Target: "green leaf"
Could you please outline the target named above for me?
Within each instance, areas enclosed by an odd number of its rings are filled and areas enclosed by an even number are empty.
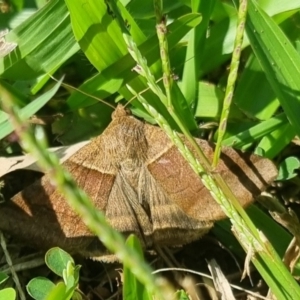
[[[11,300],[15,300],[16,298],[16,291],[12,288],[6,288],[2,290],[0,290],[0,299]]]
[[[263,137],[267,134],[277,129],[281,126],[287,122],[285,114],[281,114],[276,116],[265,121],[261,122],[256,125],[252,126],[252,123],[250,128],[244,129],[242,131],[238,130],[239,133],[235,135],[233,134],[228,138],[224,139],[222,144],[228,146],[232,147],[241,148],[245,147],[245,145],[250,144],[259,139]],[[232,126],[228,126],[228,131],[230,131],[231,127],[236,130],[239,124],[235,124]],[[247,123],[240,124],[245,127]]]
[[[9,277],[8,275],[2,272],[0,272],[0,284],[1,284],[6,281]]]
[[[66,292],[66,287],[64,283],[63,282],[59,282],[51,291],[47,296],[45,300],[67,300],[71,299],[72,295],[72,293]]]
[[[124,56],[120,56],[119,60],[103,69],[101,73],[96,75],[80,87],[79,89],[85,92],[90,93],[98,98],[102,99],[118,91],[125,84],[137,76],[136,72],[131,71],[135,64],[128,53]],[[179,18],[168,26],[169,36],[168,34],[169,49],[172,50],[175,46],[188,31],[200,22],[201,18],[198,14],[190,14]],[[159,50],[156,36],[152,36],[139,46],[139,48],[142,53],[147,59],[148,65],[151,65],[159,59]],[[68,104],[71,109],[81,108],[95,103],[98,101],[87,96],[75,91],[68,100]]]
[[[121,93],[124,98],[128,100],[132,99],[133,95],[124,85],[130,81],[130,85],[138,92],[148,88],[143,79],[137,76],[136,72],[131,71],[135,64],[129,54],[122,56],[120,53],[120,59],[109,65],[98,74],[83,84],[79,89],[86,93],[90,94],[101,99],[107,98],[108,96],[117,92]],[[177,19],[168,26],[169,35],[168,36],[169,50],[173,49],[182,38],[194,27],[198,25],[202,17],[198,14],[188,14]],[[149,65],[152,65],[159,61],[159,53],[157,37],[153,35],[139,46],[140,51],[146,58]],[[177,93],[176,109],[184,120],[190,130],[195,130],[197,126],[190,110],[178,87],[174,84],[174,89]],[[70,97],[67,102],[71,110],[89,106],[93,104],[97,101],[79,92],[74,92]],[[172,120],[164,107],[152,92],[148,91],[142,94],[144,98],[161,112],[172,125]],[[161,72],[160,68],[155,68],[154,76],[161,77]],[[138,105],[135,101],[134,105]]]
[[[23,108],[21,109],[20,114],[22,117],[27,119],[33,115],[48,102],[55,94],[61,85],[62,79],[57,83],[50,89]],[[1,139],[11,133],[14,129],[9,119],[8,120],[8,115],[2,117],[3,122],[0,125],[0,139]],[[13,98],[15,96],[11,94],[9,90],[6,90],[0,82],[0,91],[2,98],[5,97]]]
[[[153,298],[149,295],[145,286],[141,284],[141,283],[136,276],[132,273],[131,269],[128,268],[124,266],[123,273],[124,278],[123,287],[123,299],[126,300],[137,300],[135,299],[144,300],[149,300]],[[143,258],[143,251],[139,241],[137,237],[133,235],[130,235],[127,240],[126,243],[127,246],[136,250],[140,257]]]
[[[224,93],[221,88],[213,84],[205,82],[200,82],[198,85],[198,98],[197,105],[195,113],[195,117],[203,119],[216,119],[218,120],[221,114],[222,107],[223,103]],[[244,120],[244,116],[241,112],[236,106],[232,106],[230,112],[230,118],[236,120]]]
[[[176,296],[177,298],[175,299],[182,300],[189,300],[190,298],[184,290],[180,290],[176,292]]]
[[[297,176],[299,175],[296,172],[294,172],[300,168],[300,162],[299,158],[291,156],[291,157],[286,158],[280,165],[279,168],[279,173],[277,179],[278,180],[288,180]]]
[[[194,104],[197,95],[199,75],[201,68],[205,44],[207,40],[206,36],[212,12],[216,1],[215,0],[203,1],[192,1],[191,4],[193,13],[200,13],[202,17],[201,23],[192,30],[189,34],[189,39],[187,47],[185,60],[183,73],[182,78],[180,85],[183,94],[186,100],[190,104]]]
[[[285,122],[275,130],[273,131],[269,134],[264,136],[255,150],[255,154],[266,157],[271,159],[275,157],[287,146],[288,146],[295,135],[295,131],[294,129],[289,122]]]
[[[26,288],[29,295],[33,298],[37,300],[45,300],[51,291],[55,288],[55,284],[50,280],[48,278],[42,277],[37,277],[30,280],[31,281],[27,284]]]
[[[0,59],[0,72],[1,78],[16,80],[22,80],[37,79],[31,89],[33,93],[37,92],[50,77],[44,73],[52,73],[75,53],[80,49],[74,38],[70,22],[68,11],[64,1],[56,0],[51,0],[44,7],[36,12],[7,35],[7,40],[16,42],[18,46],[12,54]]]
[[[67,264],[67,268],[63,270],[63,278],[66,286],[66,290],[69,291],[74,291],[78,284],[79,280],[79,273],[81,266],[74,266],[74,262],[69,260]]]
[[[272,88],[276,94],[286,114],[288,119],[294,128],[295,131],[299,136],[300,132],[300,96],[298,92],[300,89],[300,58],[298,53],[289,40],[272,18],[269,17],[258,5],[255,1],[249,1],[249,8],[248,10],[249,16],[246,23],[247,34],[251,43],[252,48],[261,65]]]
[[[45,258],[46,265],[56,274],[62,277],[63,277],[63,269],[67,269],[68,263],[70,260],[73,264],[74,262],[73,258],[66,252],[58,247],[54,247],[47,251]]]
[[[92,0],[87,2],[84,0],[80,0],[74,1],[66,0],[67,5],[70,12],[73,31],[76,38],[81,48],[92,64],[97,68],[99,72],[116,61],[121,57],[126,54],[127,51],[126,46],[123,40],[121,31],[116,19],[108,13],[108,9],[107,4],[103,1],[98,1]]]
[[[265,74],[262,70],[258,61],[256,57],[252,54],[249,58],[240,78],[237,87],[235,91],[234,99],[234,103],[248,116],[254,119],[265,120],[271,117],[278,108],[279,102],[276,98],[274,93],[267,79]]]
[[[225,3],[218,4],[217,0],[218,7],[222,12],[223,16],[216,15],[213,19],[215,22],[210,30],[210,35],[206,43],[203,56],[203,64],[201,70],[201,75],[204,75],[220,66],[229,59],[233,49],[233,42],[235,37],[237,16],[236,11],[233,7]],[[268,14],[273,15],[298,9],[300,5],[300,0],[287,1],[277,0],[263,0],[265,1],[258,1]],[[243,44],[243,48],[249,45],[248,39],[246,38]],[[285,15],[281,22],[291,15]]]
[[[30,102],[26,96],[25,96],[23,91],[21,91],[13,86],[9,84],[3,80],[0,79],[0,92],[2,96],[5,93],[10,94],[10,95],[16,103],[22,107]],[[7,115],[6,113],[6,117],[7,119]],[[0,120],[2,122],[3,118],[2,120]]]

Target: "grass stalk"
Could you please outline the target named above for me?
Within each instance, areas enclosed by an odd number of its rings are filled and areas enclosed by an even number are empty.
[[[229,73],[227,83],[223,105],[218,131],[218,136],[212,165],[213,169],[216,168],[221,154],[222,142],[223,141],[227,126],[227,122],[230,111],[230,107],[231,105],[234,92],[235,85],[237,77],[241,53],[246,20],[247,10],[247,0],[240,0],[240,3],[238,11],[237,29],[234,43],[234,47],[232,55]]]

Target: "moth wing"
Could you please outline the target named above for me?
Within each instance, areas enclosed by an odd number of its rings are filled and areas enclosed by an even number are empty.
[[[172,201],[178,205],[185,213],[194,218],[204,221],[213,221],[224,218],[225,215],[220,207],[212,197],[210,193],[203,185],[201,179],[197,176],[177,149],[162,130],[156,127],[150,126],[146,126],[145,131],[149,147],[147,167],[150,173]],[[276,176],[277,172],[276,168],[271,161],[252,155],[224,147],[219,165],[215,172],[219,172],[243,206],[247,206]],[[213,146],[204,140],[196,139],[203,152],[208,158],[212,158],[213,154]],[[195,154],[193,148],[182,134],[180,135],[189,149]]]
[[[145,173],[145,182],[144,186],[145,192],[145,197],[147,197],[149,207],[151,214],[151,219],[153,227],[153,241],[156,245],[167,246],[176,246],[188,243],[192,241],[196,240],[202,236],[212,227],[213,223],[208,221],[195,219],[187,215],[169,196],[161,186],[157,182],[149,171],[146,168]]]
[[[125,178],[118,173],[110,194],[108,202],[106,209],[106,216],[110,224],[113,228],[127,236],[130,234],[134,234],[137,235],[144,246],[148,246],[152,243],[151,238],[153,232],[152,225],[146,212],[143,208],[139,202],[138,196],[136,190],[132,188]]]
[[[97,240],[82,221],[79,215],[70,208],[67,202],[52,183],[47,174],[14,196],[11,200],[3,204],[0,208],[0,229],[27,241],[38,244],[39,247],[48,248],[52,246],[59,246],[71,252],[77,252],[81,253],[86,250],[88,252],[89,244]],[[100,159],[105,157],[99,145],[101,142],[100,136],[88,145],[84,147],[66,161],[63,165],[69,171],[80,188],[84,189],[93,201],[97,209],[105,211],[109,195],[115,180],[114,170],[110,168],[106,174],[104,168],[100,167],[104,165]],[[98,157],[98,162],[91,166],[88,165],[88,159]],[[100,243],[96,243],[96,253],[99,249],[99,256],[103,249]],[[80,165],[80,158],[84,163]],[[86,252],[84,255],[92,255]]]

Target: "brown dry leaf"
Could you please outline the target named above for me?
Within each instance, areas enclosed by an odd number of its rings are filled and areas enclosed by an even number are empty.
[[[220,299],[225,300],[235,300],[230,284],[225,276],[217,263],[213,258],[212,260],[208,261],[208,267],[212,276],[216,290],[220,293],[221,297]]]
[[[10,172],[21,169],[24,169],[36,171],[41,171],[37,163],[35,158],[30,154],[24,154],[26,155],[11,157],[0,157],[0,177],[1,177]],[[49,148],[49,150],[57,155],[62,163],[79,150],[84,146],[89,143],[89,141],[85,141],[69,146],[65,146],[53,148]]]

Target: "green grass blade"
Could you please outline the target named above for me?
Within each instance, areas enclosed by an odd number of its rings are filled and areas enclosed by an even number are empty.
[[[130,268],[124,266],[123,271],[123,299],[126,300],[133,300],[137,299],[144,300],[149,300],[153,298],[149,296],[149,295],[145,287],[139,280],[132,272]],[[126,241],[126,245],[130,248],[135,249],[135,250],[139,255],[141,259],[144,259],[143,255],[143,251],[141,247],[140,243],[137,237],[133,235],[130,235]]]
[[[258,61],[255,55],[251,54],[243,71],[239,79],[239,81],[235,91],[234,98],[234,103],[244,112],[249,116],[254,119],[263,120],[269,119],[275,113],[279,106],[279,102],[276,98],[274,93],[271,87],[266,78],[265,74],[262,70]]]
[[[237,17],[235,13],[231,7],[223,2],[223,6],[222,9],[226,11],[226,17],[223,17],[221,20],[217,19],[215,25],[211,28],[209,40],[208,38],[203,56],[203,63],[200,76],[206,74],[215,69],[229,59],[233,49],[233,44],[235,35],[236,27],[236,21]],[[285,12],[286,12],[300,8],[300,0],[287,1],[277,0],[265,0],[259,2],[266,12],[272,16]],[[249,45],[249,41],[245,39],[243,44],[243,48]],[[280,20],[281,22],[290,16],[286,15]]]
[[[75,53],[79,50],[79,46],[75,41],[70,23],[68,11],[64,1],[57,0],[53,0],[26,20],[7,35],[7,40],[15,41],[18,45],[14,52],[9,56],[0,59],[0,74],[2,78],[13,80],[36,80],[31,89],[31,93],[36,93],[49,78],[45,73],[51,73],[60,66]]]
[[[277,96],[288,118],[298,135],[300,134],[300,97],[299,93],[300,87],[300,59],[299,55],[287,37],[278,26],[258,5],[255,1],[249,1],[249,17],[247,21],[247,34],[251,43],[254,53],[259,60],[262,67],[270,84]]]
[[[147,87],[144,82],[139,79],[139,81],[132,84],[132,80],[137,78],[137,74],[131,71],[135,65],[129,54],[121,56],[119,60],[103,69],[101,73],[92,78],[82,85],[79,89],[85,92],[102,99],[107,97],[111,94],[118,92],[126,83],[131,82],[131,85],[138,91],[144,90]],[[169,32],[168,36],[169,50],[173,49],[180,40],[186,35],[189,30],[198,25],[201,19],[200,14],[189,14],[181,17],[176,20],[167,27]],[[151,65],[159,60],[159,50],[156,36],[151,36],[139,46],[140,51],[147,57],[147,62]],[[78,92],[74,92],[68,100],[68,105],[72,110],[94,104],[97,100],[89,98],[88,96]],[[185,101],[177,101],[180,106],[180,110],[184,116],[187,126],[191,129],[197,128],[192,114],[187,106]],[[145,98],[155,107],[159,107],[161,112],[163,110],[163,105],[160,105],[153,93],[146,93]],[[129,101],[133,96],[130,92],[122,89],[123,96]],[[161,73],[158,67],[155,74],[158,80]],[[180,92],[180,89],[175,89],[175,92]]]
[[[74,34],[81,48],[92,64],[96,67],[98,71],[101,71],[116,61],[121,57],[126,54],[126,46],[122,38],[122,33],[116,20],[108,12],[107,4],[103,1],[97,1],[93,0],[87,2],[83,0],[71,1],[73,0],[66,0],[67,5],[70,13],[72,26]]]
[[[228,76],[227,83],[223,105],[219,126],[218,131],[218,136],[215,150],[213,160],[212,167],[215,168],[217,167],[221,153],[221,145],[225,135],[227,126],[228,118],[230,111],[234,90],[235,85],[237,78],[242,46],[243,42],[244,33],[247,10],[247,0],[242,0],[244,1],[240,1],[238,12],[238,17],[236,34],[234,44],[234,49],[232,55],[229,74]]]
[[[280,114],[276,116],[265,121],[261,122],[254,126],[246,130],[244,130],[239,133],[228,138],[223,141],[223,145],[229,146],[231,147],[233,146],[240,149],[245,148],[245,145],[252,143],[256,140],[261,138],[268,134],[274,130],[275,130],[287,122],[286,115],[284,114]]]
[[[283,123],[280,127],[269,134],[263,137],[263,138],[258,145],[255,152],[257,154],[271,159],[275,157],[280,154],[281,151],[290,144],[292,139],[294,138],[296,133],[294,129],[289,122]]]
[[[186,100],[189,104],[193,104],[197,98],[198,94],[198,87],[199,75],[202,62],[206,39],[206,35],[211,15],[216,1],[214,0],[204,1],[192,1],[191,5],[192,7],[192,12],[201,14],[203,19],[201,23],[196,27],[192,30],[191,30],[187,47],[184,68],[180,86],[184,96]]]
[[[26,120],[34,114],[46,104],[55,94],[61,85],[62,79],[57,83],[53,86],[53,87],[43,94],[24,107],[20,110],[20,114],[24,120]],[[1,139],[11,133],[14,129],[12,125],[10,120],[7,114],[7,118],[2,120],[4,121],[0,124],[0,139]],[[1,87],[1,82],[0,84],[0,94],[3,101],[8,98],[12,99],[12,95],[11,95],[8,90],[3,89],[3,87]]]

